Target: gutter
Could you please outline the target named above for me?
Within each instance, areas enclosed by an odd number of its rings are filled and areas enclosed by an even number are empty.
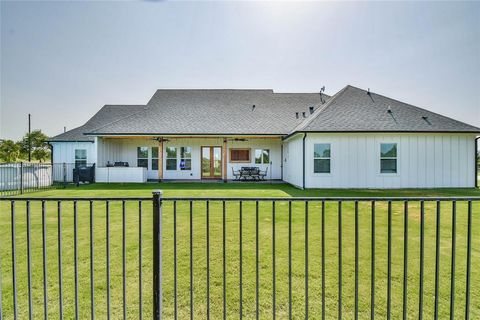
[[[46,140],[47,143],[51,143],[62,142],[62,143],[67,142],[89,142],[94,143],[94,141],[88,140]]]
[[[170,137],[181,136],[218,136],[222,137],[227,136],[260,136],[258,137],[267,136],[273,136],[284,137],[286,133],[83,133],[83,135],[88,136],[166,136]]]
[[[388,133],[408,133],[412,134],[421,133],[431,134],[435,133],[452,134],[480,134],[480,131],[440,131],[442,130],[434,131],[429,131],[421,130],[417,131],[407,130],[353,130],[345,131],[347,130],[320,130],[308,131],[301,130],[297,131],[293,131],[287,135],[283,136],[282,140],[286,140],[296,134],[301,133],[334,133],[332,134],[339,133]]]
[[[474,157],[475,173],[475,187],[478,188],[480,187],[478,179],[479,173],[480,175],[479,169],[479,165],[478,160],[479,162],[478,152],[479,154],[478,147],[479,146],[478,142],[480,138],[480,137],[476,137],[475,140],[475,153]]]
[[[281,173],[281,179],[283,182],[283,176],[284,172],[283,174],[284,168],[284,145],[282,141],[281,148],[281,159],[280,163]]]
[[[305,131],[302,142],[303,146],[303,189],[305,189],[305,171],[306,173],[305,166],[306,159],[305,154],[305,142],[307,135],[307,134]]]

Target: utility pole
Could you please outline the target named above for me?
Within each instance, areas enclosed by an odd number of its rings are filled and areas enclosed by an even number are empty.
[[[31,114],[28,114],[28,142],[29,146],[28,157],[28,161],[31,162],[31,146],[32,148],[31,141],[31,135],[30,137],[31,131]]]

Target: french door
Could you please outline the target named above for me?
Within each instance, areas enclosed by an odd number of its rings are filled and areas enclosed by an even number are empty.
[[[201,148],[201,175],[202,179],[222,179],[222,147],[210,146],[205,146]]]

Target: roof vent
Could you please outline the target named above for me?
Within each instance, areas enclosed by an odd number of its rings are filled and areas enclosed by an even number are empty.
[[[431,123],[428,118],[427,116],[422,116],[422,119],[427,123],[430,125],[431,125]]]
[[[299,117],[299,112],[297,112],[295,113],[297,120]]]
[[[367,93],[368,95],[372,94],[370,92],[370,88],[368,88]]]
[[[252,111],[254,111],[256,106],[254,104],[252,107]]]
[[[314,107],[312,106],[310,106],[309,109],[310,114],[313,114],[314,111]]]
[[[325,102],[323,98],[322,94],[325,90],[325,86],[323,86],[320,90],[319,94],[320,96],[320,100],[323,105]]]
[[[303,118],[306,118],[306,114],[307,113],[303,112],[302,113]]]
[[[387,111],[388,113],[392,113],[391,107],[389,106],[388,105]]]

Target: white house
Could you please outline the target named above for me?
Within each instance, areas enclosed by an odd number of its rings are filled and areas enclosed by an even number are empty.
[[[84,125],[51,138],[54,163],[95,164],[96,182],[145,182],[149,180],[187,180],[214,179],[227,181],[238,177],[239,171],[244,175],[240,178],[264,178],[284,181],[301,188],[403,188],[474,187],[476,183],[476,144],[480,129],[475,127],[402,102],[351,86],[347,86],[331,97],[321,93],[276,93],[271,90],[158,90],[146,105],[106,105]]]

